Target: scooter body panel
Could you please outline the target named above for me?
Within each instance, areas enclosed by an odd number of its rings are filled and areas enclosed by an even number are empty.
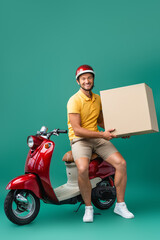
[[[38,182],[38,180],[36,176],[37,175],[31,174],[24,174],[26,175],[22,175],[15,178],[10,181],[6,187],[7,190],[20,189],[24,189],[32,191],[38,198],[42,199],[42,192]]]
[[[31,149],[30,148],[26,161],[25,168],[25,172],[33,173],[38,174],[39,178],[42,179],[49,184],[51,184],[50,180],[49,173],[50,164],[51,160],[55,145],[55,143],[49,140],[45,139],[44,140],[42,143],[33,153]]]
[[[99,158],[92,160],[89,165],[89,176],[90,180],[98,177],[102,179],[103,179],[114,174],[115,174],[115,168],[110,164],[105,161],[103,161],[99,156]]]
[[[53,202],[57,204],[59,202],[53,189],[51,185],[49,170],[50,168],[50,164],[52,156],[54,150],[55,144],[54,142],[44,138],[40,146],[33,152],[32,152],[31,148],[30,150],[27,157],[25,167],[25,173],[33,173],[37,175],[38,175],[45,193],[45,196],[48,198],[45,201]],[[39,138],[42,139],[42,137]]]

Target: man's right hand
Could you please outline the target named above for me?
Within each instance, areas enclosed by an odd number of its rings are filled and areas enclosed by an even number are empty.
[[[117,136],[111,133],[115,131],[115,129],[110,129],[108,130],[107,130],[103,132],[100,133],[102,133],[102,137],[107,140],[109,141],[113,138],[117,138]]]

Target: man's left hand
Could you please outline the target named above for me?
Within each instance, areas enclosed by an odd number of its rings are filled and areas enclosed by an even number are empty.
[[[121,138],[127,139],[125,138],[130,138],[130,136],[125,136]]]

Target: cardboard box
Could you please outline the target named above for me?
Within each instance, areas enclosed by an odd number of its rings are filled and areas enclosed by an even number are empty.
[[[106,130],[110,129],[115,128],[114,134],[115,134],[119,137],[130,135],[136,135],[148,133],[159,132],[154,102],[153,97],[152,90],[149,86],[144,83],[138,84],[129,86],[106,90],[100,92],[101,99],[102,103],[102,108],[105,126]]]

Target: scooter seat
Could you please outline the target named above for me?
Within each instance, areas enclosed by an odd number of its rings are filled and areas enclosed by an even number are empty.
[[[72,163],[70,162],[74,162],[73,155],[72,156],[72,151],[68,151],[67,154],[66,152],[62,159],[62,161],[68,162]],[[99,156],[95,153],[92,153],[91,161],[92,160],[93,160],[97,158]]]

